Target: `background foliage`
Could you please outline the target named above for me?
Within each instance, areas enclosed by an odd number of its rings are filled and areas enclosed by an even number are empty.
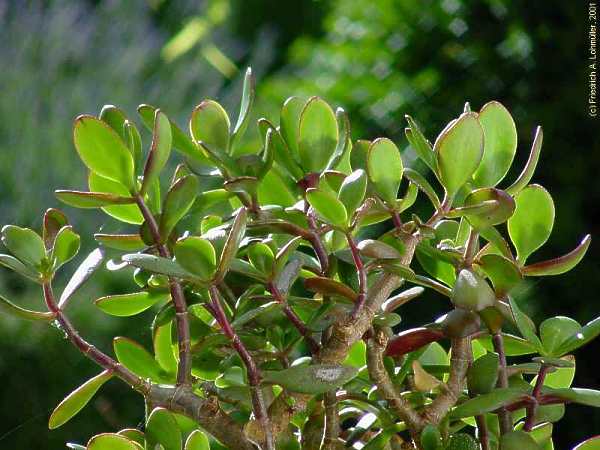
[[[546,140],[535,180],[551,189],[557,206],[555,231],[539,259],[568,252],[586,231],[598,236],[598,222],[593,220],[600,197],[600,185],[595,178],[600,168],[599,143],[593,120],[587,116],[585,2],[467,1],[452,0],[412,2],[396,0],[360,1],[356,0],[279,2],[272,0],[190,0],[54,1],[0,1],[0,155],[0,222],[38,227],[43,208],[58,205],[52,194],[53,187],[83,185],[83,171],[73,151],[70,134],[72,117],[81,112],[96,113],[103,104],[115,103],[131,113],[139,102],[159,105],[182,125],[188,120],[183,114],[204,98],[217,98],[232,112],[241,87],[241,68],[252,65],[259,81],[257,110],[275,112],[283,99],[292,94],[319,95],[347,109],[354,125],[353,137],[388,136],[405,148],[403,115],[410,112],[431,139],[438,133],[447,117],[460,111],[465,96],[477,110],[485,101],[496,98],[512,110],[520,133],[517,159],[525,160],[535,125],[543,124]],[[141,420],[139,399],[114,382],[78,420],[55,432],[47,432],[47,415],[64,394],[95,371],[51,329],[1,316],[0,321],[0,403],[5,406],[0,413],[0,446],[8,448],[61,448],[66,439],[82,440],[97,431]],[[527,288],[529,312],[540,318],[545,309],[586,322],[599,310],[596,298],[600,283],[596,267],[600,252],[594,244],[584,263],[566,275]],[[144,341],[151,330],[126,330],[121,320],[100,315],[89,300],[102,294],[126,292],[128,281],[99,276],[74,302],[73,316],[86,335],[108,349],[108,334],[123,334]],[[556,448],[569,448],[581,437],[593,434],[600,420],[599,411],[572,406],[556,431]],[[599,388],[594,356],[600,348],[596,341],[579,354],[576,384]],[[0,291],[33,303],[38,295],[6,270],[0,268]],[[111,223],[99,213],[90,221],[91,212],[67,211],[83,235]],[[401,327],[408,327],[440,306],[429,302],[431,311],[424,310],[424,302],[406,308]]]

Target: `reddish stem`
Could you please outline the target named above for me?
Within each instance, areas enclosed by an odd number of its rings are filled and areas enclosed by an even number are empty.
[[[44,297],[48,310],[55,314],[56,318],[61,330],[65,333],[70,342],[81,352],[88,358],[105,369],[113,373],[130,385],[145,395],[150,391],[150,383],[144,380],[101,351],[81,337],[68,318],[63,311],[59,309],[55,300],[51,284],[48,282],[43,284],[43,289]]]
[[[276,301],[283,305],[283,309],[284,313],[308,343],[312,354],[318,353],[320,347],[314,338],[310,334],[310,332],[304,323],[290,307],[277,287],[273,282],[269,282],[267,286]]]
[[[545,379],[546,376],[550,367],[544,364],[542,364],[538,373],[536,383],[532,392],[533,401],[532,401],[530,406],[527,409],[527,415],[524,427],[524,431],[529,432],[533,427],[535,423],[535,416],[538,405],[538,402]]]
[[[177,374],[177,385],[189,385],[191,381],[191,368],[192,364],[191,351],[191,341],[187,305],[183,291],[179,282],[174,277],[169,277],[170,289],[172,299],[176,314],[176,319],[179,353],[179,360]],[[137,194],[136,202],[146,222],[161,257],[167,258],[171,258],[169,250],[162,241],[158,225],[154,217],[141,196]]]
[[[359,290],[358,295],[352,314],[352,318],[355,319],[362,309],[366,299],[367,289],[367,273],[360,257],[359,250],[354,239],[351,234],[347,233],[346,236],[355,266],[356,266],[359,285]]]
[[[231,325],[219,300],[219,293],[216,286],[212,285],[209,287],[210,305],[210,311],[226,336],[230,339],[232,345],[242,360],[246,368],[248,376],[254,415],[261,424],[265,434],[266,446],[267,450],[272,450],[275,448],[266,406],[260,387],[261,376],[258,368],[252,357]]]
[[[498,355],[499,359],[499,375],[497,385],[501,388],[508,388],[508,381],[507,364],[503,338],[501,332],[498,332],[492,335],[492,341],[494,349]],[[498,410],[498,414],[501,434],[509,433],[512,429],[512,415],[510,411],[504,407],[503,407]]]

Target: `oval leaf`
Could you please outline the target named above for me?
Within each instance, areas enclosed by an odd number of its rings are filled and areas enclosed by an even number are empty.
[[[196,142],[201,141],[217,151],[225,154],[229,152],[230,129],[230,121],[226,112],[220,104],[212,100],[205,100],[193,110],[189,125],[191,135]]]
[[[527,276],[549,276],[562,274],[571,270],[578,264],[585,255],[591,242],[591,235],[587,234],[577,247],[569,253],[560,257],[549,260],[536,263],[523,267],[523,273]]]
[[[303,108],[299,118],[298,141],[298,152],[301,164],[306,173],[319,173],[324,170],[327,166],[336,149],[339,136],[336,117],[334,112],[330,106],[322,99],[318,97],[311,97]]]
[[[196,275],[203,280],[209,280],[214,276],[216,269],[216,256],[214,247],[208,240],[195,236],[191,236],[177,241],[174,251],[177,263],[190,272]]]
[[[372,183],[378,195],[385,201],[390,204],[395,204],[396,199],[403,173],[403,165],[399,150],[393,142],[386,138],[379,138],[372,142],[368,150],[367,161],[367,169],[369,178]]]
[[[59,427],[68,421],[78,413],[91,399],[103,384],[107,382],[112,376],[112,372],[105,371],[86,382],[68,395],[55,409],[51,415],[49,421],[49,428],[54,429]]]
[[[5,225],[0,232],[2,242],[11,253],[19,260],[23,263],[34,267],[38,267],[46,257],[46,250],[42,238],[36,233],[33,230],[12,225]]]
[[[168,160],[170,155],[172,143],[172,135],[170,122],[166,115],[159,110],[155,110],[153,133],[151,146],[147,158],[144,170],[141,192],[146,192],[151,184],[158,179],[161,171],[164,167]]]
[[[155,448],[160,444],[164,450],[181,450],[182,444],[182,435],[176,420],[171,412],[164,408],[155,408],[147,418],[145,432],[147,448]]]
[[[176,225],[188,212],[194,203],[196,197],[198,186],[198,181],[196,177],[192,175],[188,175],[178,179],[172,186],[167,193],[160,221],[160,232],[162,239],[167,239]]]
[[[142,447],[138,444],[124,436],[118,434],[104,433],[95,436],[91,438],[87,445],[87,450],[142,450]]]
[[[356,367],[327,364],[317,364],[319,365],[300,366],[296,366],[279,371],[263,371],[263,377],[264,381],[280,385],[285,388],[293,392],[312,394],[320,394],[341,386],[355,377],[359,371]]]
[[[316,189],[309,189],[306,194],[307,200],[321,218],[326,222],[340,228],[346,228],[348,217],[346,209],[342,202],[328,192]]]
[[[144,379],[148,378],[155,381],[160,379],[161,368],[151,354],[139,344],[132,340],[124,337],[116,337],[113,341],[114,352],[117,357],[118,361],[134,373]]]
[[[492,187],[498,184],[504,177],[512,164],[516,152],[517,144],[517,132],[515,123],[511,115],[505,107],[500,103],[496,101],[491,101],[483,106],[478,117],[484,132],[484,152],[482,160],[479,166],[473,176],[475,185],[482,187]]]
[[[117,133],[106,124],[100,120],[88,115],[82,115],[75,119],[73,131],[74,144],[84,164],[92,171],[103,177],[122,184],[132,191],[134,187],[134,165],[133,158],[129,150]]]
[[[541,185],[529,185],[515,196],[516,208],[514,214],[508,221],[508,229],[510,237],[517,251],[517,260],[522,264],[525,262],[529,255],[539,248],[546,242],[550,235],[553,227],[555,214],[554,204],[551,196]]]
[[[169,299],[169,293],[165,292],[138,292],[129,294],[106,296],[96,299],[95,303],[100,309],[106,313],[114,316],[123,317],[132,316],[141,313],[160,301]]]
[[[440,180],[450,196],[455,195],[458,191],[471,177],[478,167],[482,158],[484,149],[484,133],[475,113],[465,113],[443,130],[435,142],[434,148]]]

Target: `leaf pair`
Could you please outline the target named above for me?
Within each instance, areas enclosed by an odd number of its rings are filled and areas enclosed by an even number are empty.
[[[367,175],[363,170],[359,169],[344,178],[337,192],[332,189],[322,188],[321,183],[318,189],[308,189],[306,193],[307,200],[322,220],[340,229],[345,230],[351,225],[350,220],[353,216],[355,211],[363,203],[367,188]]]

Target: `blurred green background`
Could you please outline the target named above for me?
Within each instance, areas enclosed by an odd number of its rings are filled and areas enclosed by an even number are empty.
[[[436,1],[367,0],[202,0],[56,0],[50,1],[0,0],[0,224],[13,223],[38,228],[45,208],[58,205],[51,192],[58,187],[83,188],[85,173],[71,143],[71,121],[79,112],[96,114],[105,103],[120,105],[134,118],[137,103],[150,103],[161,107],[180,124],[185,124],[190,110],[204,98],[217,98],[235,115],[244,67],[251,65],[258,79],[258,112],[274,119],[283,100],[290,95],[320,95],[350,112],[354,138],[388,136],[405,149],[403,114],[411,113],[431,140],[468,100],[475,110],[492,98],[501,101],[513,112],[520,133],[516,172],[527,158],[535,125],[543,125],[546,139],[535,180],[550,189],[557,207],[555,229],[549,244],[534,257],[540,259],[566,253],[589,231],[598,240],[598,214],[600,201],[598,120],[587,116],[587,1],[451,0]],[[46,427],[49,412],[74,386],[97,370],[68,346],[56,329],[13,320],[2,314],[0,320],[0,449],[62,449],[66,440],[84,442],[93,433],[139,424],[142,410],[141,398],[115,381],[79,417],[60,429],[49,433]],[[524,307],[538,321],[549,314],[564,314],[585,323],[600,313],[599,245],[593,243],[585,262],[568,274],[528,285]],[[130,280],[101,273],[74,300],[70,313],[84,335],[109,350],[111,337],[121,333],[148,343],[150,327],[131,329],[132,321],[104,316],[90,302],[102,294],[128,292]],[[572,405],[554,433],[556,448],[562,450],[600,431],[600,411]],[[0,292],[26,305],[40,306],[41,296],[33,287],[0,267]],[[600,388],[597,359],[600,345],[597,341],[578,353],[576,385]],[[104,215],[65,208],[78,230],[89,235],[100,228],[116,226]],[[420,302],[405,310],[402,327],[429,321],[442,309],[440,302]],[[92,250],[93,242],[88,237],[83,250]]]

